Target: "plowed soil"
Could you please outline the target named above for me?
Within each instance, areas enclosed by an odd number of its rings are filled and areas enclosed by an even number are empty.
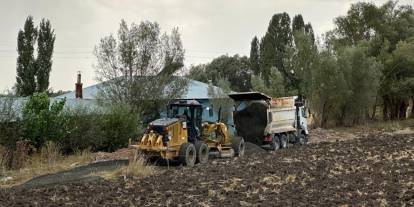
[[[213,160],[204,165],[197,165],[193,168],[179,167],[173,168],[155,176],[139,179],[125,178],[109,181],[101,179],[97,180],[25,189],[18,191],[0,190],[0,206],[364,206],[414,206],[414,135],[406,135],[370,134],[362,138],[336,142],[322,142],[280,150],[274,153],[259,153],[239,158]]]

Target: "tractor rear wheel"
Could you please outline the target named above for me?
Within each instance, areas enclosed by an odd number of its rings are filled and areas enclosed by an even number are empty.
[[[280,137],[280,142],[281,148],[287,148],[288,146],[288,140],[286,135],[284,134],[283,133]]]
[[[209,156],[209,149],[208,145],[204,142],[202,141],[198,141],[195,145],[195,147],[197,155],[196,160],[198,163],[203,164],[207,163]]]
[[[232,148],[234,149],[235,156],[236,156],[240,157],[244,155],[245,149],[245,143],[243,138],[241,137],[237,137],[237,136],[233,138]]]
[[[179,153],[179,158],[180,162],[187,166],[191,167],[194,166],[194,165],[196,161],[196,151],[195,146],[191,143],[185,143],[181,145]]]

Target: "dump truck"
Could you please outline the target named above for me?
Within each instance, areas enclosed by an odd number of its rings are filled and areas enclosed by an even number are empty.
[[[307,143],[309,134],[307,129],[306,110],[303,103],[298,100],[297,96],[276,98],[272,98],[263,93],[255,92],[246,92],[244,93],[233,93],[228,95],[236,102],[234,110],[233,117],[237,135],[243,137],[247,141],[271,150],[275,150],[288,147],[289,143],[302,145]]]
[[[221,157],[243,156],[245,148],[244,139],[241,137],[230,137],[226,124],[219,121],[216,122],[202,121],[202,113],[203,107],[197,100],[178,100],[169,104],[167,108],[167,117],[155,120],[150,122],[146,131],[138,144],[130,146],[137,149],[146,155],[160,157],[166,160],[176,160],[187,166],[192,166],[196,163],[206,163],[211,154]]]

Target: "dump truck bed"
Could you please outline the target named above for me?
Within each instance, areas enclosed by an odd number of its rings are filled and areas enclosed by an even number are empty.
[[[294,131],[296,130],[295,125],[296,116],[296,112],[295,101],[296,97],[283,97],[281,98],[272,98],[270,104],[268,111],[268,126],[266,129],[265,133],[270,134]]]

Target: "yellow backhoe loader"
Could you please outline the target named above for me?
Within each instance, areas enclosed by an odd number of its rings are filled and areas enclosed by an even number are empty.
[[[207,163],[210,154],[214,154],[220,157],[224,157],[243,156],[245,145],[243,138],[239,137],[230,137],[226,124],[219,122],[203,122],[202,117],[203,106],[197,101],[193,100],[178,100],[168,105],[167,118],[158,119],[150,123],[145,133],[137,145],[131,145],[131,147],[136,148],[145,154],[152,156],[158,156],[167,160],[178,160],[188,166],[194,166],[195,163]]]

